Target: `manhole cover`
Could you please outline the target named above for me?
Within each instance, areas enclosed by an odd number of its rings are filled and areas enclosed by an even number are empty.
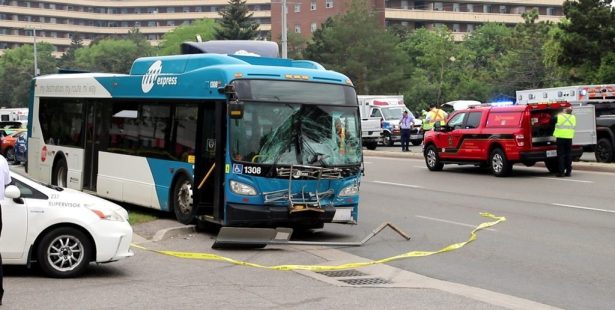
[[[366,285],[385,284],[391,284],[391,282],[381,278],[359,278],[357,279],[340,279],[339,281],[352,285]]]
[[[317,272],[317,273],[330,277],[353,277],[364,276],[368,275],[364,273],[357,270],[351,270],[343,270],[329,271]]]

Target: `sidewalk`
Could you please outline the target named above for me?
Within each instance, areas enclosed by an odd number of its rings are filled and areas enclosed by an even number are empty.
[[[366,156],[388,157],[405,158],[424,159],[421,147],[411,147],[409,152],[401,152],[400,147],[383,147],[379,146],[378,149],[373,151],[364,149],[362,153]],[[597,163],[592,153],[585,152],[581,158],[581,160],[573,163],[573,170],[606,172],[615,173],[615,163]],[[544,167],[544,163],[540,162],[536,163],[536,167]]]

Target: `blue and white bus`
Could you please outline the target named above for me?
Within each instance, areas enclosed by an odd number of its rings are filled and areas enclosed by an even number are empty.
[[[171,212],[183,223],[192,223],[196,218],[228,226],[263,226],[322,227],[325,222],[356,223],[358,215],[359,189],[362,165],[359,109],[354,88],[347,76],[327,70],[315,62],[256,56],[235,41],[227,53],[206,53],[140,58],[134,62],[129,74],[87,73],[57,74],[37,77],[34,81],[30,111],[28,149],[28,175],[43,182],[89,192],[108,199]],[[191,49],[206,50],[206,43],[191,43]],[[276,43],[247,41],[251,44],[272,44]]]

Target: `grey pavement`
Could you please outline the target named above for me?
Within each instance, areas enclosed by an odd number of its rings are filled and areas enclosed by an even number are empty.
[[[402,152],[400,146],[386,147],[379,146],[376,150],[368,150],[364,149],[363,152],[364,156],[390,157],[423,159],[422,146],[411,146],[409,152]],[[615,171],[615,163],[598,163],[595,159],[594,154],[589,152],[585,152],[579,161],[573,162],[573,170],[577,169],[587,171],[609,172],[614,173]],[[536,166],[540,167],[545,165],[539,161]]]

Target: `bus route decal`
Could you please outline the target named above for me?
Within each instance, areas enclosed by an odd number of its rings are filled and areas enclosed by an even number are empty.
[[[149,67],[145,75],[143,75],[141,87],[143,92],[147,93],[151,91],[154,85],[158,85],[163,87],[167,85],[177,85],[177,76],[169,76],[159,77],[162,71],[162,60],[157,60]]]

